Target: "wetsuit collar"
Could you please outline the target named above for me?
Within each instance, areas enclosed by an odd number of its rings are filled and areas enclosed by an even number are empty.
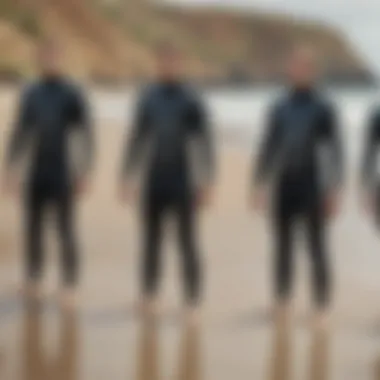
[[[61,83],[63,81],[63,77],[59,74],[55,74],[53,75],[43,75],[41,80],[42,80],[43,83],[48,85],[52,85]]]
[[[169,92],[178,91],[182,86],[182,82],[179,80],[175,79],[175,80],[164,80],[160,82],[160,85],[162,89]]]
[[[312,87],[301,87],[303,88],[292,87],[290,93],[291,91],[291,96],[296,100],[307,100],[313,97],[315,93],[315,89]]]

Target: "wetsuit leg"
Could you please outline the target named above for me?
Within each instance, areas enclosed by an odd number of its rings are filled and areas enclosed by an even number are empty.
[[[374,191],[374,195],[375,199],[374,200],[375,204],[375,208],[374,219],[375,225],[379,230],[380,228],[380,184],[377,184]]]
[[[39,281],[42,275],[44,258],[43,245],[43,215],[47,200],[45,196],[35,189],[30,189],[26,196],[25,209],[26,213],[25,234],[25,241],[26,245],[25,250],[26,255],[25,259],[26,263],[26,276],[29,281]]]
[[[291,295],[293,282],[293,265],[294,257],[293,247],[296,213],[295,206],[287,199],[283,195],[277,200],[274,212],[274,231],[275,247],[274,268],[275,296],[278,301],[287,301]]]
[[[164,200],[157,196],[149,195],[145,201],[143,213],[143,240],[144,250],[142,260],[142,286],[144,296],[151,297],[156,295],[158,288],[161,270],[161,249],[163,224],[167,206]]]
[[[328,306],[330,299],[330,277],[328,261],[328,255],[326,250],[325,231],[325,222],[323,219],[322,208],[317,202],[313,202],[306,216],[306,223],[309,247],[312,263],[312,275],[315,301],[318,307],[323,308]]]
[[[75,235],[74,216],[74,207],[72,195],[66,192],[55,197],[59,237],[61,248],[61,267],[63,283],[68,286],[76,285],[78,278],[79,260]]]
[[[182,258],[182,266],[186,299],[189,304],[195,304],[199,302],[201,289],[201,274],[200,257],[197,245],[197,240],[195,230],[195,206],[190,192],[185,192],[185,194],[181,194],[176,205],[176,213],[178,220],[178,228],[179,248]]]

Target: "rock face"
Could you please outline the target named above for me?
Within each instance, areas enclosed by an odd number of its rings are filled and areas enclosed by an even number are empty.
[[[230,77],[241,78],[248,77],[258,82],[272,82],[281,79],[286,56],[290,48],[298,43],[312,46],[316,51],[317,56],[321,62],[324,69],[325,78],[334,82],[372,82],[372,76],[366,65],[357,54],[349,42],[340,33],[329,26],[291,19],[281,16],[274,16],[259,14],[250,14],[246,15],[221,11],[206,10],[181,11],[171,8],[161,10],[161,14],[174,21],[179,29],[184,31],[194,41],[198,41],[201,45],[197,50],[206,62],[210,62],[216,65]]]
[[[20,74],[24,75],[33,72],[34,48],[40,36],[46,34],[56,37],[64,45],[67,69],[74,75],[103,82],[124,79],[130,80],[145,77],[153,72],[153,54],[155,42],[163,38],[171,38],[180,46],[187,58],[190,76],[213,83],[228,82],[240,83],[253,82],[273,82],[280,78],[285,52],[297,41],[314,46],[325,68],[326,79],[338,83],[372,83],[372,75],[347,41],[335,30],[328,26],[313,24],[283,17],[258,14],[242,14],[213,9],[183,9],[172,7],[152,5],[143,0],[0,0],[0,47],[2,54],[0,61],[0,76]]]

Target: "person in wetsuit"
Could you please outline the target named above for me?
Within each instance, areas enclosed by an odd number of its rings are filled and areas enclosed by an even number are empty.
[[[15,167],[27,151],[30,155],[26,182],[23,194],[24,200],[26,223],[26,293],[33,298],[41,296],[41,283],[44,263],[43,236],[45,210],[51,205],[56,215],[57,227],[61,245],[62,293],[62,303],[68,307],[75,302],[75,294],[74,290],[78,280],[78,256],[74,225],[75,203],[76,197],[87,190],[89,169],[91,165],[93,141],[88,108],[84,97],[80,90],[63,75],[60,67],[61,53],[60,48],[56,42],[51,40],[42,42],[38,50],[38,59],[41,73],[40,78],[28,86],[22,95],[16,122],[12,131],[6,159],[7,165],[6,169],[5,188],[9,193],[17,192],[19,187]],[[71,137],[76,133],[82,144],[82,160],[74,167],[74,160],[71,154]]]
[[[363,199],[362,200],[364,209],[373,217],[378,227],[380,224],[380,214],[379,179],[380,171],[378,158],[380,150],[380,110],[376,109],[371,116],[365,139],[363,157],[361,169],[361,181]]]
[[[160,278],[161,246],[164,220],[168,213],[174,214],[177,222],[187,305],[191,316],[199,304],[201,292],[201,266],[195,230],[196,214],[197,207],[205,205],[209,202],[213,178],[213,139],[204,105],[198,96],[182,79],[182,57],[178,49],[170,43],[165,42],[157,48],[157,80],[143,91],[140,97],[132,130],[126,146],[123,160],[121,194],[124,201],[134,200],[133,192],[135,176],[141,166],[144,157],[147,162],[142,196],[144,249],[142,271],[143,312],[156,312],[157,301],[156,297]],[[190,152],[197,152],[196,158]]]
[[[290,84],[287,94],[270,109],[264,140],[261,147],[254,176],[255,188],[253,195],[253,205],[256,211],[266,207],[268,198],[268,184],[272,184],[273,196],[273,227],[275,242],[275,291],[280,311],[289,310],[293,279],[293,265],[295,224],[300,220],[305,224],[312,266],[312,275],[317,322],[325,320],[327,308],[330,302],[331,284],[329,261],[325,235],[326,218],[336,213],[338,208],[343,174],[343,163],[340,133],[334,108],[316,88],[315,82],[316,74],[316,65],[312,51],[307,48],[296,48],[289,59],[288,75]]]

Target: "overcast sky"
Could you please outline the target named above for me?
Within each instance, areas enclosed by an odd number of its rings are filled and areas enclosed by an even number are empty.
[[[284,12],[289,14],[328,22],[344,30],[358,49],[370,63],[380,74],[380,0],[163,0],[165,1],[179,4],[196,5],[202,5],[211,4],[238,8],[259,9],[265,11],[271,11]]]

